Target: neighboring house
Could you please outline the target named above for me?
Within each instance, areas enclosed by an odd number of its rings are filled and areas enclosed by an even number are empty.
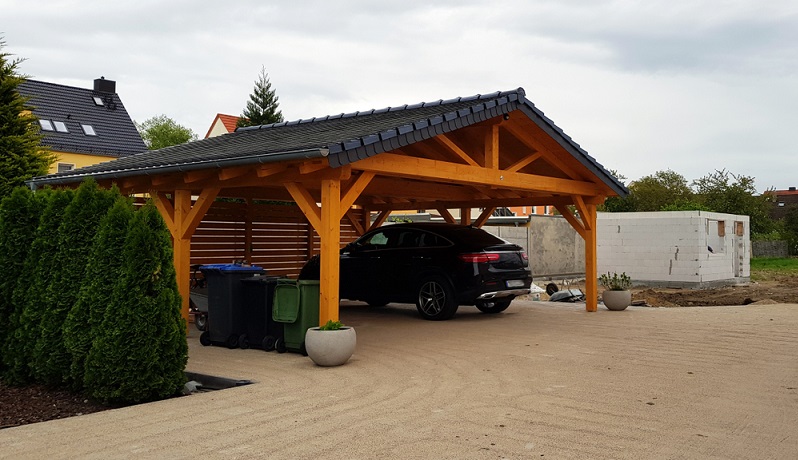
[[[237,124],[239,117],[235,116],[218,113],[211,125],[205,137],[206,138],[214,137],[233,132],[236,130]]]
[[[783,219],[791,206],[798,206],[798,190],[794,187],[789,187],[788,190],[774,190],[766,192],[774,195],[774,208],[772,209],[771,216],[775,219]]]
[[[50,173],[63,172],[82,167],[100,163],[148,150],[145,144],[116,92],[116,82],[102,78],[94,80],[93,89],[81,88],[33,80],[27,80],[18,87],[19,93],[30,98],[27,105],[32,108],[32,113],[38,117],[41,131],[44,136],[42,144],[50,148],[56,155],[56,162],[51,166]]]

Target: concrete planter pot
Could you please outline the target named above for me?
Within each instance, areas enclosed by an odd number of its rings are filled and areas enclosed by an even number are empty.
[[[322,330],[318,327],[314,327],[307,330],[305,338],[305,346],[308,356],[312,359],[315,364],[326,367],[342,365],[351,357],[355,349],[356,343],[356,333],[353,327],[342,327],[337,330]]]
[[[621,311],[626,309],[631,303],[631,291],[627,290],[605,290],[602,295],[603,302],[606,308],[613,311]]]

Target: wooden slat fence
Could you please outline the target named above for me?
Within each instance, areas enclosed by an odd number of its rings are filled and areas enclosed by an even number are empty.
[[[320,245],[319,237],[307,221],[298,207],[291,202],[284,205],[253,203],[249,209],[245,203],[227,202],[215,202],[211,207],[192,237],[191,252],[191,264],[206,264],[229,263],[242,260],[263,267],[269,275],[296,277],[304,264],[313,254],[318,253]],[[346,218],[341,221],[341,239],[342,245],[355,240],[358,235]],[[251,227],[251,241],[247,241],[247,227]],[[249,244],[251,253],[247,256],[247,244]]]

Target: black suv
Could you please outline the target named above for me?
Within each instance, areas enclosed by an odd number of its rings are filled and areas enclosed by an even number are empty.
[[[340,298],[363,301],[372,306],[382,306],[390,302],[415,303],[421,316],[430,320],[449,320],[461,305],[475,305],[481,312],[498,313],[506,310],[516,296],[528,294],[532,279],[527,256],[519,245],[511,244],[476,227],[439,223],[413,223],[388,225],[370,231],[341,250],[340,271]],[[319,279],[319,260],[317,255],[307,263],[300,274],[301,279]]]

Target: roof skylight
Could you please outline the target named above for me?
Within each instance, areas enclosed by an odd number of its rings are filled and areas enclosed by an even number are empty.
[[[56,131],[64,133],[68,133],[69,132],[64,122],[60,121],[55,121],[53,122]]]
[[[92,125],[82,124],[81,125],[85,135],[93,136],[97,135]]]
[[[93,96],[93,100],[96,106],[103,106],[104,104],[102,98],[98,96]]]
[[[39,122],[40,125],[42,130],[47,131],[54,131],[54,128],[50,120],[40,119]]]

